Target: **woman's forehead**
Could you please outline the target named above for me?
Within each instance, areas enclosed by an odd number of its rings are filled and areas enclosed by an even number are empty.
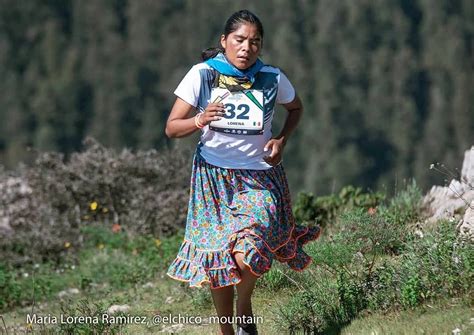
[[[261,38],[259,31],[255,24],[249,23],[242,23],[238,28],[238,29],[231,33],[233,35],[242,37],[246,38],[259,39]]]

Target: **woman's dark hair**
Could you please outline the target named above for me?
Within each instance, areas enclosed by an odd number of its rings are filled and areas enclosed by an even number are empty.
[[[259,18],[254,14],[248,10],[241,10],[231,15],[227,20],[225,24],[223,33],[225,37],[239,29],[240,25],[245,23],[249,23],[255,25],[262,39],[264,35],[264,31],[263,26]],[[205,61],[216,56],[220,52],[224,52],[224,49],[221,46],[208,48],[202,51],[201,56],[202,60]]]

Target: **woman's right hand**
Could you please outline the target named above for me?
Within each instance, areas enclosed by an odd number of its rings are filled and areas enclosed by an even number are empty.
[[[207,106],[204,112],[195,115],[196,107],[178,97],[177,97],[168,118],[165,130],[166,135],[170,138],[178,138],[187,136],[195,132],[200,127],[197,127],[197,120],[203,126],[207,125],[212,121],[219,120],[225,113],[224,105],[221,103],[212,103]]]
[[[203,125],[207,125],[211,122],[213,121],[220,120],[224,115],[226,111],[225,110],[224,104],[220,103],[211,103],[206,107],[205,111],[200,114],[199,118],[199,122]]]

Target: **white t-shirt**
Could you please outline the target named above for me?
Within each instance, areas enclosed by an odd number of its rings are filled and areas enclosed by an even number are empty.
[[[295,100],[295,90],[285,74],[275,67],[266,65],[258,73],[252,89],[260,90],[263,94],[264,111],[263,124],[263,134],[254,135],[230,134],[212,130],[207,125],[203,128],[197,152],[207,163],[220,167],[232,169],[246,169],[263,170],[271,168],[262,158],[271,154],[270,150],[264,153],[264,146],[272,137],[272,131],[271,127],[275,103],[285,104]],[[199,63],[191,68],[182,80],[174,92],[175,95],[196,108],[198,112],[203,112],[210,102],[212,86],[217,72],[205,63]]]

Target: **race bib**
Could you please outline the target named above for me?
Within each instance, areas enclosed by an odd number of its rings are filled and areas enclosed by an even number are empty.
[[[215,131],[232,134],[249,135],[263,134],[263,123],[264,111],[263,94],[261,91],[252,89],[235,92],[231,92],[223,88],[213,88],[211,94],[211,102],[221,102],[224,104],[226,111],[225,115],[220,120],[212,121],[209,125],[210,129]]]

